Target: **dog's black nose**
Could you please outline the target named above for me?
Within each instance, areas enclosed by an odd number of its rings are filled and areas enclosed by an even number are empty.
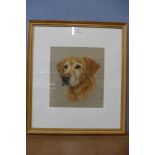
[[[62,85],[65,86],[63,85],[68,85],[70,76],[69,75],[66,75],[62,76]]]

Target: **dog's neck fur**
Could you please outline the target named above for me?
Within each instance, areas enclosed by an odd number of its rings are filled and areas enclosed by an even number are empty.
[[[85,75],[87,76],[84,78],[85,79],[81,81],[80,84],[74,87],[70,86],[68,88],[68,97],[70,100],[76,102],[74,101],[79,101],[83,99],[87,99],[85,98],[89,97],[90,94],[95,87],[96,86],[96,82],[94,77],[92,76]]]

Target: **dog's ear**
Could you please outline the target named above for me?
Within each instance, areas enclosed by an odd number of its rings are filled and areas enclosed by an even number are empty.
[[[56,66],[58,73],[59,71],[60,77],[63,73],[64,68],[63,70],[64,60],[63,60],[59,62]]]
[[[92,75],[96,73],[100,66],[97,62],[90,58],[85,57],[84,59],[86,64],[86,67],[88,74]]]

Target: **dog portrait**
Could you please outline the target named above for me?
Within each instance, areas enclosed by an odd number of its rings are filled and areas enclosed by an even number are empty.
[[[50,73],[51,77],[50,84],[50,106],[53,107],[103,107],[103,85],[104,77],[103,79],[104,71],[104,49],[100,48],[77,47],[52,47],[51,50],[51,66]]]
[[[96,86],[96,81],[94,77],[95,72],[96,73],[100,66],[96,61],[90,58],[86,57],[78,57],[73,56],[65,58],[59,62],[56,66],[57,70],[59,73],[60,77],[62,80],[62,86],[67,85],[68,87],[68,99],[74,102],[82,100],[88,98],[91,93]]]

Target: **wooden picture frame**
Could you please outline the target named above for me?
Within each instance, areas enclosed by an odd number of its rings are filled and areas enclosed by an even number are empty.
[[[67,21],[55,21],[35,20],[31,20],[33,21],[29,21],[28,28],[28,44],[27,65],[27,89],[26,93],[27,93],[26,97],[27,111],[27,134],[125,134],[126,114],[126,107],[127,85],[127,25],[126,23],[104,22],[89,22]],[[35,35],[34,31],[35,27],[57,27],[70,28],[75,27],[82,28],[111,29],[109,30],[117,29],[121,30],[121,83],[121,91],[120,116],[120,127],[118,128],[85,128],[87,127],[81,128],[75,128],[77,127],[71,128],[66,128],[68,127],[62,128],[56,127],[52,128],[46,127],[48,128],[42,127],[35,127],[32,125],[33,105],[32,101],[33,97],[33,73],[34,65],[33,67],[34,55],[34,39]],[[79,32],[80,31],[79,29],[77,33]]]

